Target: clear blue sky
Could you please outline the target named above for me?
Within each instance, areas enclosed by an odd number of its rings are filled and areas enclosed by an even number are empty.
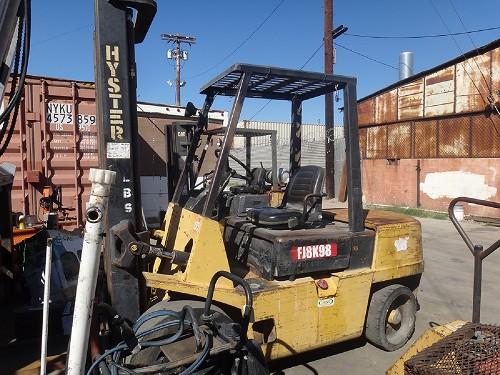
[[[277,0],[232,1],[228,0],[201,1],[159,0],[157,15],[144,43],[137,46],[136,57],[138,68],[138,100],[170,104],[175,102],[175,89],[167,85],[166,80],[175,81],[174,61],[166,59],[167,43],[160,38],[161,33],[178,33],[195,36],[198,42],[189,49],[189,60],[183,65],[182,76],[188,82],[182,90],[182,102],[191,101],[200,107],[204,98],[198,94],[199,88],[212,77],[236,61],[295,68],[301,67],[323,41],[323,0],[286,0],[256,34],[233,55],[205,74],[197,75],[220,61],[246,39],[281,1]],[[29,67],[30,74],[91,81],[94,77],[92,32],[93,28],[93,1],[35,0],[32,6],[33,31],[31,60]],[[334,25],[347,25],[351,33],[375,35],[415,35],[448,33],[431,4],[431,0],[413,1],[390,0],[384,1],[338,1],[334,1]],[[461,54],[452,38],[408,40],[384,40],[362,39],[344,35],[337,40],[343,45],[397,68],[399,52],[408,50],[415,52],[415,72],[425,70]],[[358,80],[358,98],[367,95],[398,80],[398,71],[371,61],[337,47],[337,61],[334,73],[357,76]],[[465,31],[449,2],[453,1],[468,30],[499,26],[498,1],[432,0],[452,32]],[[256,116],[255,120],[289,121],[289,105],[284,103],[272,103]],[[324,121],[323,99],[305,103],[303,117],[304,122],[315,123]],[[470,35],[478,47],[500,37],[500,30]],[[261,100],[252,100],[247,103],[241,118],[249,118],[265,103]],[[304,69],[316,71],[324,70],[322,48]],[[460,36],[455,38],[464,52],[473,48],[469,38]],[[228,98],[217,98],[213,108],[231,109]],[[340,123],[340,117],[336,116],[336,122]]]

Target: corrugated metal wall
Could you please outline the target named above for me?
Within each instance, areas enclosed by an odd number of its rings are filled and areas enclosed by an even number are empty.
[[[500,192],[500,117],[497,112],[500,106],[500,39],[468,53],[440,66],[422,73],[402,82],[394,84],[358,102],[358,115],[360,130],[360,148],[363,161],[363,196],[366,203],[399,205],[445,211],[451,199],[461,195],[498,201]],[[473,205],[465,205],[466,214],[485,216],[498,216],[498,212]]]
[[[301,129],[302,131],[302,154],[301,165],[314,165],[325,166],[325,129],[324,125],[318,124],[303,124]],[[277,131],[277,151],[278,167],[289,169],[290,147],[290,133],[291,123],[281,122],[245,121],[239,122],[238,127],[254,129],[273,130]],[[261,161],[265,167],[271,167],[271,151],[270,136],[262,136],[252,138],[252,167],[260,166]],[[245,159],[244,139],[240,138],[235,140],[233,153],[243,160]],[[343,127],[335,127],[335,139],[343,138]]]
[[[422,74],[409,82],[405,82],[398,86],[393,85],[377,94],[362,100],[358,103],[358,119],[360,127],[379,125],[402,121],[474,113],[487,111],[489,106],[488,96],[492,95],[498,106],[498,91],[500,87],[500,47],[497,39],[496,46],[478,55],[476,51],[472,51],[475,56],[453,62],[435,71],[431,70]]]

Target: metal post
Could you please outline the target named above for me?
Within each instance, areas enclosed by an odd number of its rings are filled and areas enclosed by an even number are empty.
[[[279,190],[278,185],[278,181],[277,160],[277,133],[275,129],[271,134],[271,140],[272,162],[272,191],[277,191]]]
[[[181,42],[177,41],[176,46],[176,105],[179,106],[181,105],[180,93],[181,81],[180,77],[181,75],[180,71],[181,71],[180,61],[181,57],[180,43]]]
[[[175,58],[176,62],[176,105],[179,106],[181,105],[180,93],[181,85],[181,65],[180,63],[181,59],[187,60],[187,53],[181,50],[181,43],[186,43],[191,45],[196,43],[196,37],[180,35],[178,34],[162,34],[161,36],[162,40],[166,40],[170,42],[175,43],[175,49],[173,54],[171,50],[169,50],[168,59]]]
[[[203,208],[202,215],[206,217],[211,217],[217,198],[221,192],[219,191],[223,176],[226,172],[222,163],[226,163],[228,159],[228,155],[233,143],[234,136],[238,122],[245,97],[247,92],[251,77],[251,74],[247,73],[243,73],[241,77],[230,115],[228,126],[223,142],[222,148],[216,164],[215,171],[207,197]]]
[[[359,138],[359,132],[357,116],[356,81],[357,80],[353,79],[349,81],[344,89],[344,128],[346,148],[347,184],[347,189],[349,202],[348,209],[349,228],[351,232],[360,232],[364,230],[364,218],[362,202],[361,170],[360,163]]]
[[[420,194],[420,188],[421,168],[421,163],[420,159],[417,160],[416,171],[416,205],[418,209],[421,205]]]
[[[251,170],[251,141],[252,139],[251,135],[247,135],[249,134],[245,135],[245,143],[246,159],[245,163],[249,170]],[[247,171],[246,175],[251,178],[252,177],[251,174]]]
[[[474,262],[474,270],[473,293],[473,302],[472,323],[479,323],[480,321],[481,300],[482,278],[482,254],[483,246],[479,245],[475,245],[473,250]]]
[[[325,135],[332,134],[333,137],[325,136],[325,185],[327,197],[332,199],[335,195],[335,190],[334,171],[335,167],[334,156],[335,155],[333,134],[334,134],[333,96],[334,94],[330,92],[325,95]],[[333,36],[332,32],[333,26],[333,0],[324,0],[324,72],[329,75],[333,74]]]
[[[91,193],[87,207],[85,232],[76,294],[69,352],[67,366],[67,375],[82,375],[85,367],[91,319],[101,252],[101,247],[105,226],[105,218],[111,187],[116,177],[116,172],[97,169],[90,169],[89,179],[92,183]]]
[[[43,311],[42,334],[41,347],[40,375],[46,375],[47,342],[48,338],[48,321],[49,317],[50,297],[51,272],[52,254],[52,238],[48,238],[46,248],[46,255],[44,277],[44,288]]]
[[[299,100],[292,100],[291,126],[290,137],[290,166],[289,168],[290,174],[291,177],[300,166],[301,164],[301,142],[302,108],[302,102]]]

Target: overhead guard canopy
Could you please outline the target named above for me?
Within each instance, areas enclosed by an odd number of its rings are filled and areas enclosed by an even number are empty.
[[[344,88],[348,82],[356,82],[356,78],[336,75],[329,75],[321,73],[298,70],[246,64],[235,64],[217,76],[201,88],[200,93],[210,95],[235,96],[242,74],[246,73],[251,75],[249,87],[245,97],[250,98],[256,98],[280,100],[297,100],[301,101],[313,98],[335,90],[339,90]]]

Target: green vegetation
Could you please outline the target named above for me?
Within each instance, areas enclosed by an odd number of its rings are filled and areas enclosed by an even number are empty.
[[[369,205],[368,208],[396,212],[404,214],[411,216],[423,218],[430,218],[444,220],[448,219],[447,213],[432,211],[425,210],[416,208],[412,208],[397,206],[389,206]]]

